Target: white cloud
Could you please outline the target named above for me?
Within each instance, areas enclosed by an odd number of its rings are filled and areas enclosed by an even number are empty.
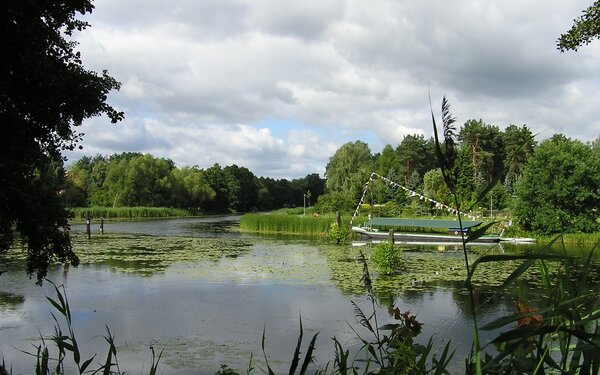
[[[364,137],[376,153],[387,143],[398,144],[404,135],[415,133],[431,136],[429,90],[436,115],[442,95],[447,94],[459,123],[475,117],[503,127],[509,124],[526,124],[546,137],[558,132],[588,140],[596,138],[600,132],[596,112],[600,66],[600,41],[573,53],[559,53],[555,47],[556,39],[589,4],[582,0],[568,2],[522,1],[487,2],[466,0],[453,2],[377,0],[372,2],[332,0],[309,3],[298,0],[284,2],[267,0],[147,1],[107,1],[97,2],[95,12],[87,17],[92,27],[77,36],[86,66],[96,70],[106,69],[123,84],[121,92],[110,95],[111,102],[127,113],[124,123],[109,127],[96,118],[86,124],[85,150],[104,153],[127,151],[152,152],[183,164],[207,166],[212,163],[245,165],[255,173],[275,177],[299,177],[316,171],[322,172],[328,159],[342,143]],[[259,125],[266,119],[280,119],[304,125],[304,129],[284,131]]]

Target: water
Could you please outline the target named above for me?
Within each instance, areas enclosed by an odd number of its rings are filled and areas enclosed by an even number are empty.
[[[116,338],[120,370],[135,374],[149,367],[151,346],[164,351],[159,374],[213,374],[222,362],[243,372],[252,352],[257,360],[262,358],[261,339],[264,328],[266,332],[266,351],[276,372],[286,372],[296,344],[301,316],[304,327],[305,347],[312,336],[319,331],[316,355],[319,366],[334,358],[333,336],[351,350],[359,345],[351,326],[363,335],[368,334],[357,325],[351,299],[370,313],[371,306],[360,281],[362,266],[356,260],[359,249],[351,246],[334,246],[307,239],[285,239],[241,234],[236,230],[238,216],[218,217],[104,224],[107,235],[101,237],[95,232],[91,243],[85,239],[83,226],[73,226],[74,244],[83,262],[78,268],[53,267],[49,273],[49,279],[65,286],[71,307],[75,332],[86,357],[98,352],[97,364],[106,356],[106,345],[102,338],[108,326]],[[471,347],[472,325],[468,296],[462,286],[461,253],[451,249],[418,248],[405,252],[406,272],[392,277],[375,276],[374,286],[380,305],[376,308],[381,324],[393,322],[387,310],[392,305],[416,315],[424,325],[419,340],[424,343],[432,336],[439,347],[450,338],[456,351],[454,368],[458,370]],[[51,307],[45,296],[53,296],[52,285],[37,286],[26,277],[21,259],[13,254],[2,258],[6,272],[0,276],[0,353],[16,374],[33,374],[35,361],[21,351],[34,351],[40,337],[52,334]],[[486,322],[513,312],[514,294],[529,298],[536,293],[536,286],[524,280],[510,293],[497,295],[480,309],[479,321]],[[477,298],[482,301],[493,295],[492,286],[477,289]],[[498,332],[483,332],[483,342],[491,340]],[[483,278],[489,277],[489,271],[482,269]]]

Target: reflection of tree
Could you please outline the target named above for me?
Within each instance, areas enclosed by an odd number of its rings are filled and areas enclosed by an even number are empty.
[[[0,311],[12,309],[16,309],[16,308],[24,303],[25,299],[23,295],[4,292],[0,292]]]

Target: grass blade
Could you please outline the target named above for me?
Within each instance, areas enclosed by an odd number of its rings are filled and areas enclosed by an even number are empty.
[[[295,373],[300,360],[300,350],[302,342],[303,336],[303,332],[302,319],[300,315],[300,332],[298,338],[296,347],[294,351],[293,358],[289,371],[289,375],[294,375]]]
[[[266,333],[266,329],[264,326],[263,331],[261,343],[261,346],[268,372],[269,375],[275,375],[269,364],[265,349],[265,341]]]
[[[315,348],[317,336],[318,336],[319,332],[317,332],[313,337],[311,340],[307,349],[307,352],[301,368],[300,375],[305,375],[306,372],[310,363],[313,362],[314,358],[313,357],[313,353]]]

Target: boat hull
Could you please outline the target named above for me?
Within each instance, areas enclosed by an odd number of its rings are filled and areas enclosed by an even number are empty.
[[[398,243],[419,244],[425,243],[428,244],[458,244],[462,243],[462,239],[461,235],[418,233],[394,232],[394,241]],[[385,232],[379,232],[353,226],[352,231],[358,235],[361,239],[384,240],[389,239],[389,234]],[[483,236],[474,241],[473,241],[468,244],[495,244],[501,241],[499,236]]]

